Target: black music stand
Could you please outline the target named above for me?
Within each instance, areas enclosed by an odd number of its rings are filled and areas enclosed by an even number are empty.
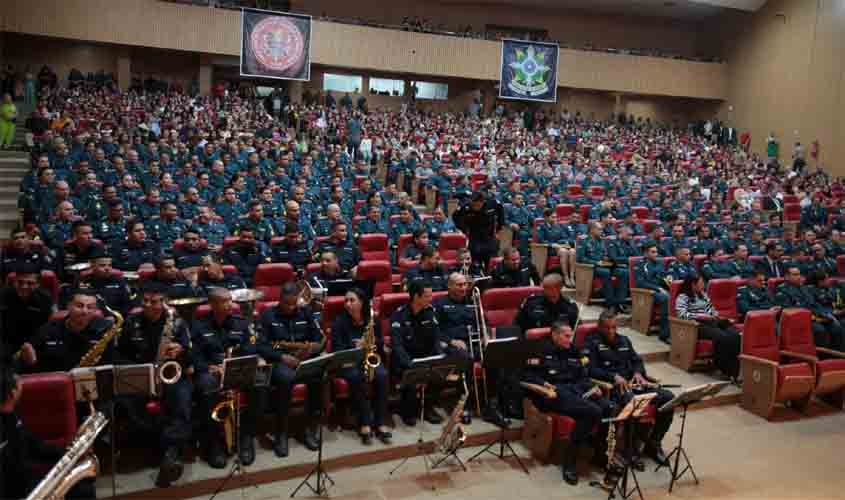
[[[298,365],[294,379],[294,383],[304,383],[318,378],[323,386],[331,381],[331,375],[340,370],[352,366],[361,366],[363,361],[363,349],[357,348],[322,355],[303,361]],[[316,496],[327,496],[328,492],[327,481],[332,487],[336,484],[322,466],[323,451],[323,424],[322,411],[318,417],[318,451],[317,462],[305,478],[289,496],[293,499],[303,486],[307,486]],[[312,476],[316,476],[314,486],[309,482]]]
[[[621,422],[624,427],[625,443],[625,448],[621,473],[609,487],[608,500],[615,498],[617,490],[622,499],[627,499],[632,497],[634,493],[638,494],[640,500],[644,499],[633,465],[635,460],[633,430],[635,419],[639,418],[658,393],[652,392],[634,396],[622,410],[613,418],[604,419],[603,422],[613,425]],[[628,481],[629,475],[635,484],[628,490]],[[612,456],[607,467],[612,467]]]
[[[686,390],[659,408],[658,412],[673,411],[680,406],[683,410],[680,416],[681,422],[678,444],[669,454],[665,462],[657,466],[655,472],[664,467],[670,468],[672,477],[668,491],[671,495],[675,483],[688,471],[692,474],[695,484],[699,485],[699,481],[688,456],[683,446],[686,419],[689,406],[702,400],[707,397],[714,396],[731,383],[728,382],[718,382],[699,385]],[[682,456],[686,464],[685,468],[679,472],[680,460]],[[674,464],[670,466],[673,455],[674,457]]]
[[[528,359],[542,355],[545,343],[540,340],[524,340],[514,337],[489,341],[484,351],[484,368],[496,369],[503,373],[509,370],[520,370],[525,366]],[[506,457],[513,456],[525,473],[529,475],[529,471],[511,445],[505,434],[506,426],[500,426],[499,438],[486,446],[467,461],[469,463],[485,453],[489,453],[504,461]],[[491,449],[496,444],[499,448],[498,454]],[[509,455],[504,454],[507,448]]]
[[[419,420],[420,429],[417,444],[417,454],[422,455],[426,470],[427,477],[433,467],[429,464],[430,459],[428,451],[425,445],[422,428],[424,419],[425,403],[425,395],[428,384],[447,381],[448,376],[453,373],[463,373],[471,363],[470,359],[443,354],[433,356],[413,359],[411,367],[403,372],[400,387],[416,386],[421,385],[420,415]],[[403,459],[388,475],[392,475],[402,467],[412,456]],[[432,490],[436,489],[432,483]]]
[[[249,355],[223,359],[223,374],[220,387],[221,391],[239,391],[253,387],[255,383],[258,361],[258,355]],[[228,482],[235,474],[239,474],[243,479],[244,467],[240,459],[240,403],[239,392],[236,392],[234,408],[235,451],[232,469],[211,497],[212,500],[220,493]]]

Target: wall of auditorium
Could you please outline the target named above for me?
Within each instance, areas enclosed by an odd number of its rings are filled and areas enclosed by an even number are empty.
[[[405,16],[416,16],[430,20],[436,28],[442,23],[447,30],[457,30],[470,25],[476,31],[482,31],[486,24],[547,29],[551,38],[570,46],[579,47],[589,44],[600,47],[655,49],[690,56],[697,55],[712,55],[715,50],[708,44],[699,44],[700,34],[698,25],[674,20],[639,17],[633,22],[630,18],[608,15],[592,14],[582,11],[542,8],[523,5],[515,6],[488,4],[481,4],[477,1],[443,0],[428,1],[408,0],[361,0],[354,2],[335,0],[293,0],[292,5],[295,10],[306,12],[316,17],[326,14],[330,17],[367,20],[384,24],[400,25]]]
[[[728,98],[721,107],[720,116],[752,134],[752,146],[755,151],[765,152],[765,140],[769,132],[774,132],[781,142],[781,159],[790,159],[794,142],[799,141],[806,146],[817,139],[820,144],[820,161],[827,171],[838,176],[845,175],[845,165],[841,160],[845,155],[845,120],[842,115],[845,110],[845,62],[842,57],[845,47],[845,0],[769,0],[765,6],[752,16],[734,16],[724,21],[725,33],[721,38],[732,40],[722,48],[728,63]]]
[[[13,32],[122,45],[140,46],[217,55],[237,55],[239,51],[239,12],[148,0],[3,0],[3,8],[0,12],[0,29]],[[497,80],[501,45],[497,42],[399,31],[314,21],[312,62],[322,65],[493,81]],[[655,95],[683,96],[713,99],[723,98],[726,94],[725,68],[723,64],[704,63],[573,50],[560,50],[559,83],[563,87]],[[649,35],[658,39],[664,36],[662,31]],[[622,29],[618,27],[604,30],[611,33]]]

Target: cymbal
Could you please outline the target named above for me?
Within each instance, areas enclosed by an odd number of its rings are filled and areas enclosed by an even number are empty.
[[[257,290],[243,288],[245,289],[238,289],[231,292],[232,301],[236,303],[249,302],[254,302],[260,300],[264,297],[264,292]]]
[[[173,307],[178,307],[196,305],[205,303],[208,301],[207,297],[186,297],[182,298],[170,299],[167,304]]]
[[[67,267],[66,269],[71,272],[79,272],[87,270],[91,268],[92,267],[90,263],[88,262],[82,262],[68,266]]]

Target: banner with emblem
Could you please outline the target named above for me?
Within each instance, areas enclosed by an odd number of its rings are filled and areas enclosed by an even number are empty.
[[[297,80],[310,80],[310,56],[312,25],[310,16],[249,9],[243,9],[241,15],[241,38],[240,71],[241,76]]]
[[[499,85],[499,98],[549,102],[556,102],[557,92],[557,71],[559,48],[557,44],[504,39],[502,43],[500,80]]]

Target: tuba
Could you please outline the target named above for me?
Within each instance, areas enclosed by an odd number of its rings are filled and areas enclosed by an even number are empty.
[[[101,412],[92,412],[79,429],[67,451],[63,456],[26,498],[28,500],[63,500],[70,489],[83,479],[97,477],[99,470],[99,463],[95,455],[90,452],[98,435],[106,427],[108,420]]]
[[[166,317],[161,337],[155,364],[157,368],[157,381],[161,384],[169,385],[174,384],[179,381],[182,375],[182,368],[177,360],[165,360],[167,346],[173,342],[174,336],[173,332],[175,320],[175,314],[173,308],[167,306],[165,311]]]
[[[90,367],[98,365],[101,358],[109,344],[121,333],[124,321],[123,316],[109,307],[102,298],[97,296],[102,301],[107,312],[113,316],[113,321],[112,325],[99,341],[81,358],[78,367],[82,368],[86,367]]]
[[[377,346],[375,336],[374,325],[375,317],[372,305],[370,303],[370,318],[363,337],[361,346],[364,351],[363,368],[367,382],[372,382],[375,376],[375,369],[381,364],[381,360],[377,350]]]

